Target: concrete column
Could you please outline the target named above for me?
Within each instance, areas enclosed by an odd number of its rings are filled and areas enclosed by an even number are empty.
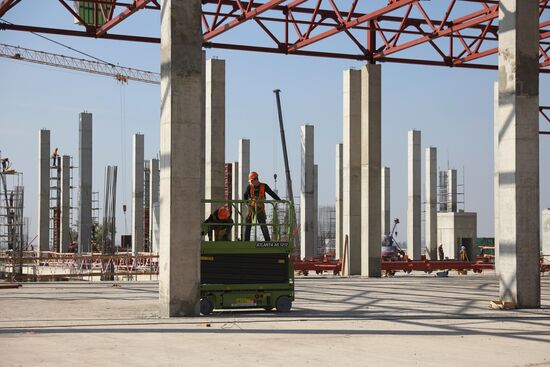
[[[131,230],[132,236],[132,251],[134,255],[144,251],[144,178],[144,136],[141,134],[134,134],[133,139],[133,150],[132,173],[132,226]]]
[[[381,136],[381,65],[370,64],[363,66],[361,73],[361,103],[362,107],[361,112],[361,217],[361,275],[371,277],[381,277],[381,242],[380,238],[381,230],[381,147],[382,143]]]
[[[343,72],[343,235],[348,237],[348,257],[346,261],[344,272],[350,275],[361,275],[361,71],[349,69]]]
[[[60,252],[64,253],[68,251],[71,240],[70,239],[70,199],[71,191],[70,182],[71,175],[70,156],[64,154],[61,158],[61,209],[60,248]]]
[[[156,202],[151,209],[151,234],[152,252],[158,254],[160,250],[160,202]]]
[[[343,144],[336,144],[336,189],[335,218],[335,232],[335,255],[336,259],[342,259],[343,251],[343,245],[344,241],[343,236],[343,217],[342,219],[343,211]]]
[[[381,226],[382,240],[392,230],[391,223],[391,214],[390,207],[391,203],[390,182],[390,167],[383,167],[381,171]]]
[[[494,251],[495,257],[494,261],[496,274],[499,274],[499,248],[500,250],[499,241],[500,232],[499,227],[499,180],[498,157],[498,146],[500,129],[499,108],[499,90],[498,81],[494,83],[494,101],[493,105],[494,109],[493,113],[494,133],[493,139],[494,149],[494,168],[493,177],[494,175],[493,183],[494,193],[493,191],[494,201]]]
[[[248,176],[250,172],[250,140],[246,139],[239,139],[239,165],[238,163],[239,170],[239,199],[242,200],[244,192],[248,185]],[[247,209],[247,205],[241,205],[241,211],[242,215],[239,220],[240,223],[244,223]],[[243,227],[239,228],[240,234],[240,238],[244,239],[244,232],[245,228]],[[258,174],[262,174],[259,171]]]
[[[240,193],[240,188],[239,184],[240,180],[239,166],[239,162],[235,161],[232,166],[232,196],[231,200],[240,200],[242,193]],[[239,238],[240,228],[239,226],[233,226],[232,231],[232,241],[236,241]],[[234,209],[240,207],[235,203],[232,209],[232,218],[235,224],[239,224],[239,219],[237,213],[238,212]]]
[[[548,263],[550,262],[550,208],[542,210],[542,243],[541,250],[543,255],[545,255],[544,261]]]
[[[203,59],[201,49],[203,40],[200,20],[201,14],[201,2],[197,0],[188,1],[170,0],[163,0],[161,6],[161,59],[160,172],[160,224],[161,244],[159,264],[159,299],[161,317],[184,316],[196,316],[199,312],[200,278],[200,230],[202,210],[201,201],[202,184],[201,153],[203,145],[201,137],[203,128],[202,113],[204,106],[202,99],[203,77]]]
[[[38,138],[39,141],[38,156],[38,191],[39,195],[38,202],[38,215],[37,242],[39,251],[50,251],[49,240],[49,216],[50,212],[49,208],[50,204],[50,131],[44,129],[39,131]]]
[[[313,173],[313,248],[314,250],[312,255],[316,257],[324,254],[320,254],[318,250],[319,248],[319,222],[318,193],[318,165],[315,163]]]
[[[212,59],[206,62],[206,121],[205,164],[206,168],[205,177],[205,198],[213,200],[224,200],[224,176],[225,154],[225,60]],[[208,204],[205,205],[205,215],[209,216],[221,203]]]
[[[92,148],[93,144],[92,137],[92,114],[85,112],[80,113],[79,136],[79,197],[78,234],[78,249],[79,253],[90,252],[91,231],[92,219]]]
[[[429,260],[437,260],[437,208],[437,148],[433,147],[428,147],[425,151],[425,235],[426,255]]]
[[[148,228],[151,247],[150,251],[158,252],[158,227],[155,226],[155,221],[158,222],[158,217],[156,221],[155,220],[155,216],[159,217],[158,216],[158,212],[159,211],[155,212],[155,207],[159,202],[159,188],[160,182],[159,159],[151,159],[149,165],[150,169],[149,184],[149,208],[150,212],[149,217],[149,228]]]
[[[201,200],[204,200],[206,197],[206,180],[205,176],[206,164],[206,52],[202,50],[202,62],[201,66],[202,68],[201,87],[200,92],[201,90],[201,106],[200,145],[200,154],[201,152],[200,161],[200,176]],[[198,212],[200,219],[201,223],[205,218],[203,217],[205,205],[201,202],[201,211]]]
[[[303,125],[301,128],[301,184],[300,217],[300,257],[302,258],[315,256],[314,231],[314,151],[314,125]]]
[[[449,169],[447,172],[447,208],[448,212],[458,212],[457,201],[457,192],[458,188],[457,179],[457,169]]]
[[[539,261],[540,245],[539,176],[539,61],[539,0],[499,0],[499,128],[498,156],[499,184],[499,264],[500,300],[514,302],[518,308],[539,308],[541,299]]]
[[[410,259],[420,260],[421,252],[421,194],[420,190],[421,180],[420,152],[421,140],[421,132],[416,130],[412,130],[408,132],[408,195],[407,218],[407,254]]]

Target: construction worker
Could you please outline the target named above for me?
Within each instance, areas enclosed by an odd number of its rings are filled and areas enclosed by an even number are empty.
[[[233,225],[233,221],[230,217],[230,213],[229,209],[225,206],[221,206],[212,213],[204,222],[205,226],[205,230],[202,231],[201,235],[208,234],[208,241],[230,241],[231,229]],[[212,232],[214,235],[212,238]]]
[[[466,248],[465,246],[461,246],[460,253],[459,252],[460,261],[469,261],[469,259],[467,253]]]
[[[444,255],[443,244],[440,244],[438,248],[439,261],[440,260],[444,260]]]
[[[265,193],[270,195],[275,200],[281,200],[277,194],[266,184],[259,181],[258,174],[252,170],[249,175],[249,184],[243,195],[243,200],[250,200],[248,213],[246,219],[246,223],[252,223],[253,218],[254,216],[261,225],[261,229],[265,241],[271,241],[269,231],[266,225],[266,219],[265,204],[263,203],[266,199]],[[245,229],[244,241],[250,241],[251,224],[247,224]]]

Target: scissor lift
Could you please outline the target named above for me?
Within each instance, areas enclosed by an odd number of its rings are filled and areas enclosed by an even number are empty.
[[[210,241],[205,237],[201,242],[201,295],[200,310],[203,315],[209,315],[215,309],[239,309],[262,308],[268,311],[275,309],[279,312],[290,312],[294,298],[294,270],[290,255],[293,249],[294,210],[290,201],[264,201],[266,208],[270,208],[266,225],[270,229],[272,241],[264,241],[258,223],[245,223],[248,202],[240,200],[228,201],[219,201],[207,200],[215,208],[226,205],[233,213],[237,213],[235,222],[232,227],[235,231],[235,241]],[[246,225],[251,225],[251,241],[242,241]],[[222,222],[214,225],[223,225]]]

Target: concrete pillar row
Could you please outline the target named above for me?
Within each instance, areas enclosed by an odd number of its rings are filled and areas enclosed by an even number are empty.
[[[212,59],[206,62],[206,119],[205,134],[206,138],[205,145],[205,198],[213,200],[224,200],[224,176],[225,154],[225,60]],[[205,204],[205,217],[211,214],[220,204]]]
[[[512,302],[519,308],[539,308],[541,303],[539,259],[540,251],[539,168],[539,50],[539,0],[499,0],[499,91],[498,102],[499,106],[497,127],[498,131],[497,163],[498,173],[498,205],[499,253],[498,263],[501,300]]]
[[[315,256],[314,232],[315,228],[314,215],[314,192],[315,188],[314,177],[314,125],[303,125],[301,128],[301,177],[300,214],[300,257],[303,258]]]
[[[381,277],[381,243],[380,239],[382,214],[381,209],[381,147],[382,143],[381,136],[381,80],[382,76],[381,65],[370,64],[363,67],[361,73],[361,191],[361,275],[371,277]]]
[[[344,275],[361,275],[361,71],[351,69],[343,71],[343,236],[348,236],[347,262],[344,269]]]
[[[49,222],[50,188],[50,131],[44,129],[39,131],[38,138],[39,142],[38,147],[38,190],[39,194],[38,205],[38,215],[37,242],[39,251],[49,251]]]
[[[79,197],[78,240],[79,244],[78,251],[80,253],[90,252],[91,248],[92,203],[92,150],[93,145],[92,136],[92,113],[82,112],[79,117]]]
[[[336,144],[336,188],[335,192],[336,196],[335,211],[335,255],[336,259],[342,259],[344,238],[343,237],[343,144]]]
[[[131,226],[132,240],[132,251],[134,255],[144,251],[144,135],[140,134],[133,134],[133,149],[132,172],[132,222]]]
[[[160,48],[161,70],[160,157],[160,225],[161,245],[159,263],[159,300],[161,317],[188,316],[197,316],[199,312],[200,278],[200,227],[203,210],[201,202],[204,185],[201,178],[204,174],[202,152],[204,148],[203,92],[204,84],[201,17],[201,1],[163,0],[161,6],[161,43]]]
[[[407,217],[407,254],[410,259],[420,260],[421,254],[421,167],[421,132],[416,130],[410,130],[408,133],[408,194]]]
[[[425,235],[426,254],[429,260],[437,260],[437,208],[437,148],[433,147],[428,147],[425,151]]]
[[[60,238],[60,252],[64,253],[68,251],[71,240],[70,239],[70,219],[71,201],[70,203],[71,189],[70,185],[71,183],[71,171],[70,156],[64,154],[61,158],[61,205]]]

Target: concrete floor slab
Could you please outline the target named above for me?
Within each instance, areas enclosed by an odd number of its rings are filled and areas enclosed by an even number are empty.
[[[124,283],[45,283],[25,284],[20,289],[0,289],[0,366],[72,366],[78,363],[107,366],[125,364],[135,366],[188,366],[198,363],[221,363],[225,366],[341,365],[346,366],[461,366],[472,365],[499,366],[550,365],[550,276],[542,277],[542,309],[531,310],[495,311],[488,309],[489,302],[498,298],[499,280],[493,275],[451,276],[447,278],[414,275],[377,279],[318,277],[296,279],[297,298],[291,313],[281,314],[260,311],[216,312],[211,317],[158,319],[158,284],[154,282]]]

